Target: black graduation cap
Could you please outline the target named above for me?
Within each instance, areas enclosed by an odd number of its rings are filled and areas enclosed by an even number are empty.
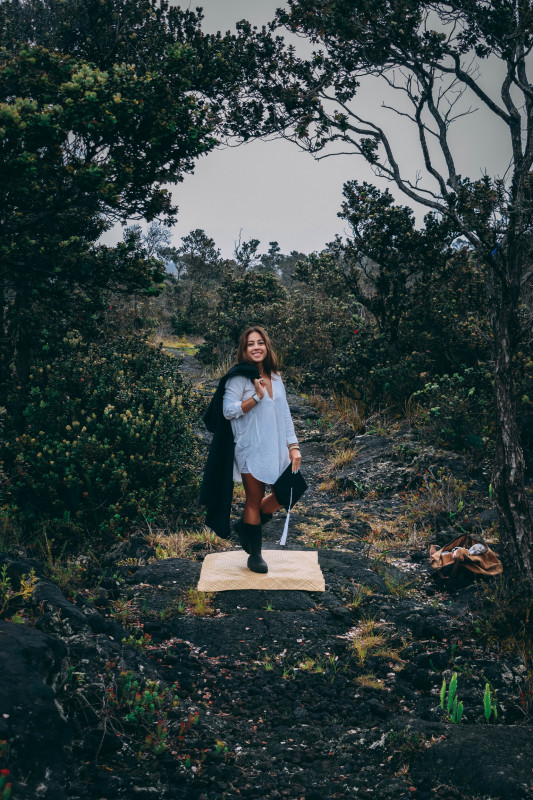
[[[293,472],[291,463],[278,478],[273,485],[272,489],[278,502],[286,508],[287,512],[296,503],[307,489],[307,484],[300,471]]]
[[[286,519],[283,532],[279,544],[283,546],[286,544],[290,517],[290,512],[295,503],[299,500],[307,488],[307,483],[300,472],[292,472],[292,462],[283,472],[271,487],[278,502],[284,506],[288,513]]]

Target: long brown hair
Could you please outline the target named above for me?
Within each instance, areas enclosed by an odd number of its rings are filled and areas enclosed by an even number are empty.
[[[237,357],[238,362],[245,361],[249,363],[255,363],[246,357],[247,342],[249,335],[254,332],[258,333],[263,339],[266,345],[267,353],[263,362],[263,370],[270,376],[272,372],[277,372],[278,368],[278,361],[270,340],[268,335],[264,329],[258,326],[250,326],[241,334],[239,342]]]

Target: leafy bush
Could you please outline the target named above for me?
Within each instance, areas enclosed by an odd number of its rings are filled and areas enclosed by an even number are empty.
[[[435,378],[422,389],[413,394],[413,402],[419,404],[419,411],[423,416],[423,424],[439,442],[454,449],[481,449],[488,443],[492,427],[492,376],[486,367],[464,369],[462,373],[446,374]]]
[[[284,316],[287,293],[277,277],[271,273],[262,274],[254,272],[246,272],[243,277],[227,276],[222,283],[217,307],[211,317],[205,320],[204,344],[199,348],[198,357],[204,364],[215,365],[235,355],[240,334],[247,326],[255,324],[265,326],[269,333],[273,335],[273,323]]]
[[[352,316],[342,301],[330,298],[314,288],[309,291],[303,287],[287,291],[274,273],[247,272],[243,277],[230,276],[224,280],[215,311],[205,322],[204,344],[199,349],[198,356],[203,363],[214,365],[235,356],[240,333],[250,324],[264,325],[270,336],[283,367],[290,369],[292,378],[303,387],[329,388],[336,375],[336,360],[352,334],[353,323]]]
[[[484,311],[485,283],[483,273],[465,251],[451,254],[436,268],[427,267],[423,280],[414,275],[403,287],[402,303],[397,305],[393,320],[387,325],[373,313],[379,307],[382,285],[377,279],[374,287],[358,289],[356,297],[342,292],[343,262],[331,252],[298,267],[297,275],[328,289],[339,298],[337,302],[356,312],[350,336],[337,337],[331,364],[324,374],[330,386],[337,386],[347,396],[354,398],[361,413],[366,414],[384,406],[400,414],[409,413],[413,421],[420,424],[447,446],[478,450],[488,442],[493,424],[493,408],[490,369],[490,328]],[[527,359],[523,358],[523,373],[527,374]],[[358,278],[356,269],[351,281]],[[369,274],[364,277],[370,285]]]
[[[320,390],[329,393],[335,389],[338,373],[339,359],[351,340],[354,326],[352,314],[341,300],[328,297],[321,292],[299,288],[292,291],[285,305],[272,321],[268,329],[273,338],[284,368],[289,368],[292,376],[302,388]]]
[[[185,335],[204,335],[206,320],[212,316],[212,310],[216,303],[213,299],[213,291],[192,283],[186,285],[182,284],[177,286],[174,291],[174,311],[169,318],[169,328],[172,334],[180,336]]]
[[[8,483],[0,487],[2,502],[25,530],[35,529],[35,524],[44,523],[60,532],[84,531],[119,534],[145,518],[179,515],[186,511],[197,489],[198,465],[196,444],[191,428],[194,412],[193,399],[178,370],[178,362],[140,339],[119,339],[110,343],[86,344],[75,331],[64,340],[62,357],[33,367],[28,388],[21,399],[21,388],[8,399],[9,421],[6,425],[1,450],[2,463]],[[22,414],[15,412],[22,402]]]

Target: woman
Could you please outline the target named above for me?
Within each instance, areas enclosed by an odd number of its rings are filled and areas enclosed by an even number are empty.
[[[257,326],[245,329],[240,338],[238,353],[238,362],[245,361],[258,367],[259,377],[252,382],[242,375],[232,376],[226,383],[223,401],[223,413],[225,418],[230,420],[235,442],[233,479],[243,482],[246,500],[243,518],[236,526],[242,545],[249,553],[248,566],[252,571],[265,573],[269,570],[261,555],[261,524],[269,520],[274,512],[281,507],[272,493],[265,497],[265,484],[272,485],[291,461],[294,471],[298,471],[301,461],[301,455],[287,401],[283,383],[277,371],[277,360],[266,331]]]
[[[286,398],[283,382],[277,371],[277,360],[268,336],[261,327],[255,326],[247,328],[241,335],[238,350],[238,362],[221,381],[204,419],[207,428],[215,433],[210,450],[200,498],[208,507],[206,523],[221,535],[228,535],[231,494],[228,501],[228,487],[234,480],[243,481],[246,499],[243,518],[235,525],[242,546],[249,553],[248,568],[254,572],[267,573],[269,568],[261,555],[262,535],[261,524],[271,519],[272,513],[281,507],[272,493],[265,497],[265,484],[272,485],[292,461],[293,472],[300,468],[301,455]]]

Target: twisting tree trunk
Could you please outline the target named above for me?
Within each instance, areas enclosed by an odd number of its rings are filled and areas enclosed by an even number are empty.
[[[496,449],[493,470],[493,486],[500,519],[500,540],[503,559],[508,579],[520,592],[533,596],[533,523],[524,486],[525,464],[517,416],[513,358],[519,350],[521,335],[519,311],[525,263],[524,231],[528,229],[530,212],[527,200],[528,162],[521,157],[518,142],[515,143],[515,171],[510,193],[509,218],[503,253],[498,249],[493,253],[494,259],[489,268],[488,303],[493,335],[494,383],[496,419]],[[514,137],[519,136],[519,128]]]
[[[496,420],[496,448],[492,479],[495,498],[500,518],[500,540],[506,575],[519,591],[533,595],[533,527],[527,498],[524,488],[524,459],[517,422],[512,360],[518,331],[517,306],[513,290],[491,271],[489,281],[489,304],[493,335],[494,381]]]

